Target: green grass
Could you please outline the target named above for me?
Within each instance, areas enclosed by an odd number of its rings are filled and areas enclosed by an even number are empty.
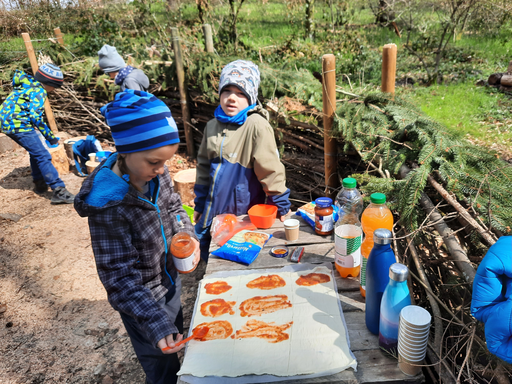
[[[423,87],[417,87],[413,90],[407,89],[397,89],[397,94],[407,96],[429,116],[447,127],[449,131],[457,135],[464,136],[468,135],[481,141],[490,146],[494,144],[503,145],[512,145],[512,100],[507,96],[496,91],[466,83],[452,85],[435,85],[427,88]]]

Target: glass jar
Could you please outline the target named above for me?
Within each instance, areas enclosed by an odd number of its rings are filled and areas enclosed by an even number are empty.
[[[196,269],[197,265],[193,266],[193,262],[195,258],[195,245],[191,237],[188,233],[184,232],[179,232],[172,237],[170,249],[173,259],[174,265],[179,272],[184,274],[192,272]]]
[[[332,199],[327,197],[322,197],[315,200],[315,232],[320,235],[324,236],[329,235],[333,232],[334,228],[333,210],[332,203]]]

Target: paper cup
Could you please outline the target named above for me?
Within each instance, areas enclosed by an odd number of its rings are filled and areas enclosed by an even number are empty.
[[[284,221],[285,235],[287,241],[294,241],[298,240],[299,236],[299,229],[300,223],[298,220],[294,219],[288,219]]]
[[[412,342],[419,343],[423,342],[424,340],[428,340],[429,334],[429,332],[419,335],[407,332],[402,329],[400,330],[399,328],[399,333],[402,337],[406,338],[410,341]]]
[[[401,371],[406,375],[411,376],[415,376],[419,374],[421,372],[422,368],[423,367],[419,366],[421,362],[413,362],[408,360],[399,354],[398,366]]]
[[[91,162],[95,162],[96,160],[96,153],[89,153],[88,155],[89,159]]]
[[[420,330],[424,330],[428,326],[430,326],[431,321],[431,317],[430,313],[423,308],[415,305],[411,305],[403,308],[400,314],[400,321],[411,328]]]
[[[414,362],[418,362],[422,361],[425,357],[426,353],[426,348],[423,352],[419,353],[411,353],[406,350],[400,346],[397,347],[397,348],[399,355],[403,356],[405,358],[409,361]]]
[[[421,329],[419,328],[414,328],[409,325],[407,325],[404,321],[400,320],[399,325],[399,329],[401,329],[409,334],[417,336],[422,336],[429,333],[430,329],[430,325],[428,325]]]
[[[418,355],[424,354],[426,350],[428,342],[428,339],[425,343],[421,344],[416,344],[416,345],[408,343],[407,341],[400,337],[399,344],[400,348],[409,355],[413,356]]]

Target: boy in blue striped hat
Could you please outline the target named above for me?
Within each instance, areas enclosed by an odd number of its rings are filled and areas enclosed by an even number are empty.
[[[195,192],[194,220],[197,223],[195,229],[201,244],[201,257],[207,261],[209,256],[210,234],[210,227],[216,215],[227,213],[238,215],[246,214],[249,208],[256,204],[264,203],[277,206],[279,216],[283,222],[290,210],[289,190],[286,186],[285,168],[280,160],[273,129],[268,120],[268,113],[257,102],[260,73],[258,67],[250,61],[238,60],[226,65],[221,72],[219,88],[220,104],[215,111],[215,118],[209,121],[205,128],[202,142],[198,153]]]
[[[182,340],[183,318],[180,301],[181,281],[168,250],[172,236],[178,232],[185,232],[191,235],[195,248],[194,266],[199,262],[199,243],[194,234],[194,229],[182,205],[180,197],[173,189],[171,179],[165,164],[175,153],[178,148],[179,138],[177,127],[167,106],[153,95],[142,91],[128,90],[117,94],[114,101],[103,107],[101,111],[111,129],[117,151],[101,163],[85,181],[75,200],[75,210],[83,217],[88,217],[92,246],[99,276],[107,292],[109,301],[113,308],[119,312],[136,353],[147,377],[147,383],[158,384],[176,383],[180,364],[176,353],[184,346],[175,347],[175,343]]]
[[[51,200],[51,204],[73,203],[74,195],[68,191],[51,161],[51,155],[41,141],[36,129],[43,135],[50,146],[57,146],[59,140],[43,120],[44,104],[48,93],[63,85],[63,75],[59,67],[49,63],[40,66],[34,77],[31,76],[20,70],[15,71],[12,83],[13,89],[11,93],[0,107],[0,130],[29,152],[34,189],[35,193],[43,193],[48,191],[48,185],[54,191]]]

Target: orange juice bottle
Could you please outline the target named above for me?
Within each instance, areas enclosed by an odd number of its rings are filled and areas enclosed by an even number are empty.
[[[353,178],[345,178],[343,181],[343,188],[338,195],[336,199],[336,205],[339,210],[339,219],[336,224],[335,229],[335,266],[341,277],[346,278],[349,276],[355,277],[359,276],[361,264],[361,250],[360,250],[362,238],[361,222],[358,220],[363,208],[363,202],[360,192],[356,189],[357,181]]]
[[[362,243],[361,248],[362,263],[360,277],[360,290],[363,297],[366,297],[366,263],[367,265],[369,255],[374,245],[373,236],[375,229],[384,228],[392,231],[393,223],[393,217],[392,213],[386,205],[386,196],[381,193],[373,193],[370,197],[371,203],[364,211],[361,218],[362,229],[365,234],[365,237]]]

